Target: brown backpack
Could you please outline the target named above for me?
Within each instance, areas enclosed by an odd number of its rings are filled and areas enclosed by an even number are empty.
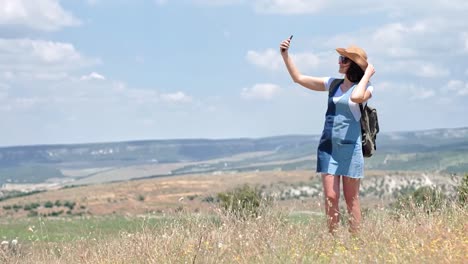
[[[376,150],[376,138],[379,131],[379,125],[378,121],[377,110],[367,104],[364,107],[361,102],[359,105],[361,113],[361,120],[360,118],[362,141],[362,151],[364,157],[371,157]],[[329,93],[329,97],[333,96],[340,85],[345,79],[334,79],[330,86]]]

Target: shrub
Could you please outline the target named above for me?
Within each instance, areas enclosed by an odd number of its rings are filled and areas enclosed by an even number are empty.
[[[217,198],[215,202],[215,199],[214,197],[210,195],[211,196],[204,197],[202,200],[202,202],[212,203],[219,201],[219,198],[218,200]]]
[[[221,207],[227,212],[244,219],[250,217],[257,217],[260,212],[260,208],[262,204],[262,196],[259,190],[248,185],[246,185],[237,188],[232,191],[224,193],[219,193],[218,196],[220,203]]]
[[[139,196],[138,194],[137,200],[140,201],[144,201],[145,200],[145,196],[140,194]]]
[[[447,199],[445,194],[444,194],[439,190],[435,188],[427,186],[419,188],[412,193],[399,197],[397,201],[393,206],[396,209],[401,212],[413,213],[415,209],[423,209],[427,213],[431,213],[442,208],[446,203]]]
[[[463,206],[467,206],[468,202],[468,174],[465,174],[465,175],[460,184],[457,191],[458,196],[458,200],[459,204]]]
[[[54,205],[54,203],[50,201],[48,201],[44,203],[44,207],[47,208],[52,208]]]
[[[24,205],[23,209],[27,211],[31,210],[36,209],[41,205],[38,203],[33,202],[33,203],[28,204]]]
[[[48,214],[48,216],[54,216],[55,217],[61,215],[63,212],[63,210],[59,210],[61,211],[54,211]]]
[[[63,205],[66,207],[67,207],[71,210],[73,210],[76,204],[75,202],[69,201],[65,201]]]

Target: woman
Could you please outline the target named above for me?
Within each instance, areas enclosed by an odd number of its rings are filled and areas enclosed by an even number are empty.
[[[344,80],[338,83],[339,87],[330,87],[335,78],[325,77],[314,77],[301,74],[294,64],[288,53],[290,45],[290,39],[286,39],[280,44],[281,54],[288,71],[294,82],[314,91],[329,91],[328,106],[324,128],[317,152],[317,172],[321,173],[325,199],[325,207],[329,231],[334,234],[339,222],[339,209],[338,204],[340,193],[340,179],[343,183],[343,191],[349,215],[350,232],[354,233],[358,232],[361,220],[361,212],[359,200],[359,193],[360,179],[364,177],[364,161],[361,142],[360,110],[359,104],[365,104],[372,95],[373,88],[369,81],[375,71],[373,65],[367,63],[367,56],[364,50],[356,46],[351,46],[345,49],[341,48],[335,49],[339,54],[339,73],[345,75]]]

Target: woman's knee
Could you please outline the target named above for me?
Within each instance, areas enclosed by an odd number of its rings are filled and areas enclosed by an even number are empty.
[[[340,194],[339,191],[340,181],[340,177],[329,174],[322,174],[323,187],[324,193],[325,198],[327,202],[335,203],[338,202]]]
[[[325,195],[325,199],[326,201],[334,204],[338,202],[339,201],[339,197],[340,197],[339,193],[333,192],[335,191],[331,191],[327,192],[326,190]]]

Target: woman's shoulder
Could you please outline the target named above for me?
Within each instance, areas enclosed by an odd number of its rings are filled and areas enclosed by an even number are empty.
[[[330,77],[324,77],[324,83],[326,90],[329,90],[330,87],[333,82],[333,81],[338,80],[342,80],[342,78]]]

